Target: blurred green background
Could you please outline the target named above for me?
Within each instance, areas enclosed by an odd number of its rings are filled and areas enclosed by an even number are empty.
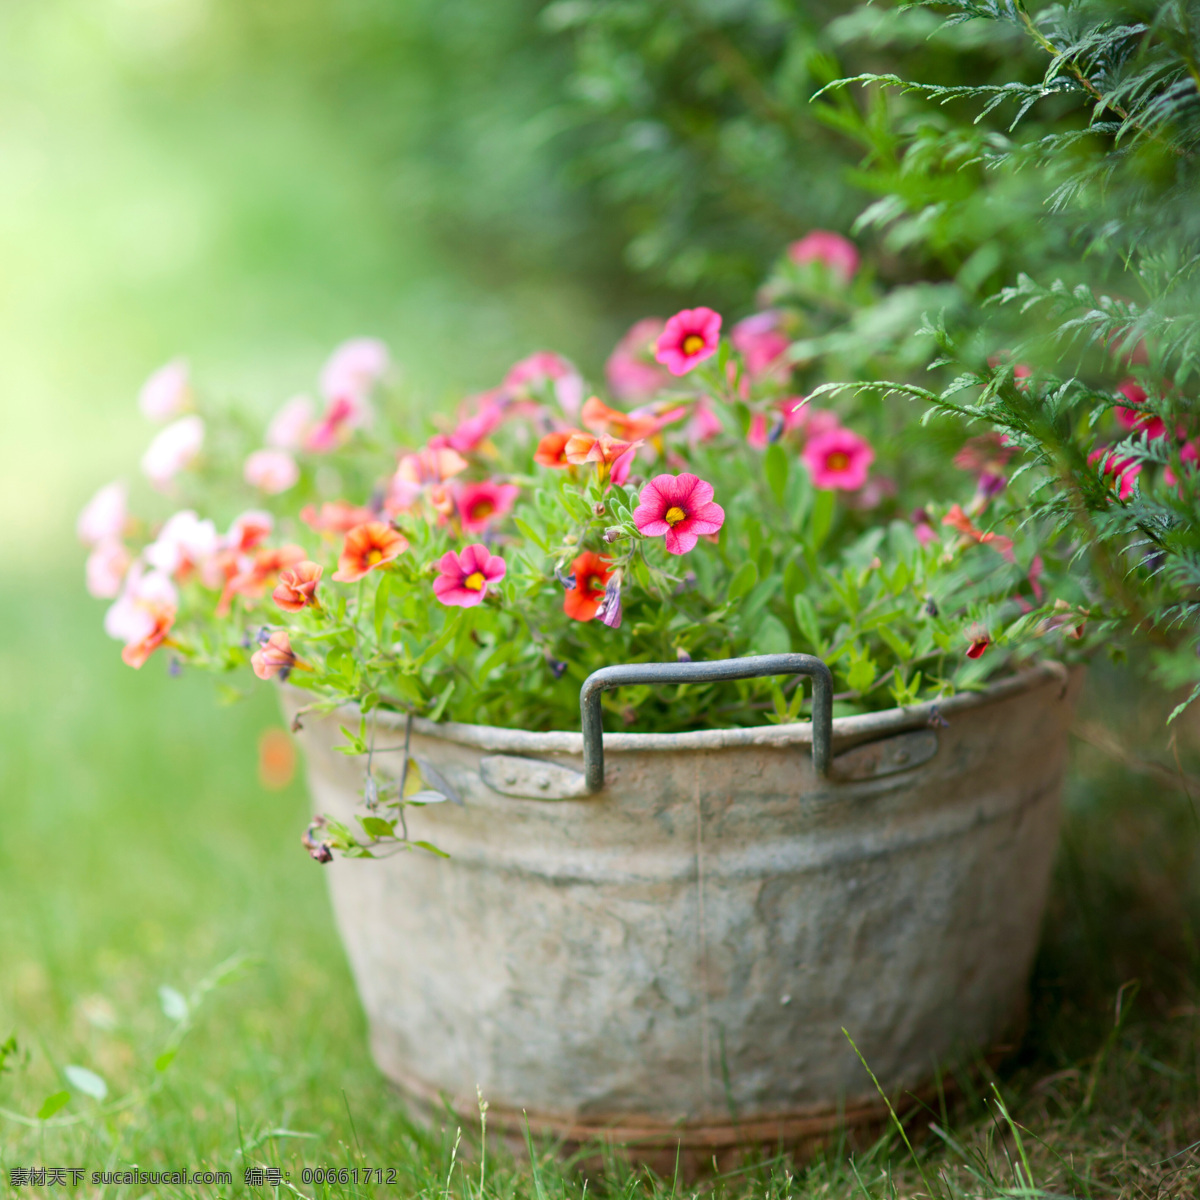
[[[13,1032],[20,1047],[1,1083],[0,1168],[35,1162],[240,1168],[247,1162],[350,1163],[359,1138],[374,1161],[405,1163],[405,1194],[441,1188],[454,1131],[413,1127],[374,1070],[319,872],[298,845],[308,809],[301,781],[271,792],[257,781],[258,736],[280,723],[268,690],[239,708],[218,708],[209,679],[168,677],[160,660],[131,673],[100,628],[104,605],[85,596],[74,515],[101,482],[131,477],[151,430],[135,410],[138,385],[163,360],[185,353],[205,390],[265,412],[311,382],[329,347],[352,334],[385,338],[426,404],[493,384],[512,361],[540,347],[564,351],[595,377],[607,350],[632,318],[687,300],[749,306],[754,279],[777,247],[815,222],[836,226],[854,212],[835,141],[821,135],[775,179],[769,169],[808,135],[772,140],[773,113],[746,117],[745,81],[720,45],[724,37],[798,103],[821,79],[812,39],[845,40],[823,12],[770,3],[695,5],[701,24],[681,28],[673,4],[549,5],[521,0],[5,0],[0,7],[0,792],[0,1043]],[[1151,1136],[1175,1109],[1195,1115],[1194,1084],[1179,1068],[1196,1057],[1196,809],[1157,777],[1130,773],[1085,748],[1079,754],[1047,941],[1035,983],[1033,1036],[1004,1086],[1026,1090],[1031,1121],[1065,1119],[1038,1081],[1062,1071],[1072,1112],[1087,1088],[1088,1121],[1121,1122],[1133,1107],[1146,1118],[1128,1134],[1149,1156],[1186,1142],[1188,1122]],[[152,1066],[173,1028],[157,997],[163,984],[185,993],[239,951],[251,960],[197,1015],[195,1032],[168,1073]],[[41,1129],[33,1116],[71,1063],[99,1072],[117,1099],[159,1079],[154,1096],[94,1120],[95,1102],[77,1091],[59,1116],[78,1123]],[[1126,676],[1099,671],[1087,718],[1118,713],[1128,741],[1166,752],[1158,700],[1130,712]],[[1112,1041],[1114,994],[1137,978],[1143,1023]],[[731,209],[710,186],[712,173],[746,182]],[[1079,1153],[1121,1156],[1101,1137]],[[1087,1132],[1072,1116],[1064,1139]]]

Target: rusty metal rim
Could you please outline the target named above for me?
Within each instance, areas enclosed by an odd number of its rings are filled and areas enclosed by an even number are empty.
[[[925,726],[937,720],[1021,694],[1055,681],[1066,687],[1069,670],[1060,662],[1046,661],[975,692],[963,692],[945,700],[833,719],[833,741],[840,752],[857,743]],[[603,744],[606,752],[682,751],[713,750],[737,747],[812,745],[812,723],[796,724],[673,733],[604,733]],[[416,716],[411,727],[419,734],[489,751],[582,756],[584,743],[581,731],[533,732],[510,728],[450,722],[438,723]],[[376,708],[375,718],[381,728],[402,731],[405,715]],[[358,711],[352,704],[336,710],[349,717]]]

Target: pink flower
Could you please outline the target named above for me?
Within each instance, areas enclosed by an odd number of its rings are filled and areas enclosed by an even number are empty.
[[[278,494],[288,490],[298,482],[300,474],[296,461],[288,451],[275,448],[266,448],[251,453],[244,463],[244,478],[247,483],[267,494]]]
[[[701,362],[715,354],[718,347],[722,317],[706,306],[693,309],[683,310],[669,319],[657,342],[655,358],[675,376],[684,375]]]
[[[784,426],[785,432],[799,431],[804,437],[809,439],[841,428],[837,415],[830,411],[814,407],[803,397],[793,397],[780,402],[780,406],[784,412]]]
[[[849,283],[857,273],[860,263],[860,257],[856,245],[841,235],[830,231],[816,230],[788,246],[788,256],[792,262],[801,265],[814,262],[821,264],[844,283]]]
[[[550,382],[559,405],[568,416],[575,416],[581,406],[583,395],[583,380],[576,368],[568,360],[552,352],[542,351],[533,354],[515,364],[506,375],[503,382],[505,387],[515,392],[533,392]]]
[[[315,409],[312,401],[307,395],[297,395],[286,401],[274,415],[267,429],[264,440],[268,447],[295,452],[302,449],[315,423]]]
[[[312,452],[323,453],[334,449],[346,439],[350,432],[369,423],[371,416],[370,404],[365,396],[347,393],[331,400],[321,419],[307,434],[304,448]]]
[[[687,429],[689,444],[693,446],[712,439],[723,431],[723,426],[718,415],[707,401],[702,398],[695,405]]]
[[[430,446],[447,446],[453,450],[463,454],[472,452],[502,423],[506,414],[504,408],[493,399],[489,392],[482,397],[479,409],[475,414],[463,420],[451,434],[436,436],[430,439]]]
[[[300,519],[316,531],[324,533],[345,534],[357,526],[377,519],[377,515],[372,509],[352,505],[344,500],[323,503],[319,511],[312,505],[305,506],[300,513]]]
[[[606,363],[606,377],[611,391],[617,398],[628,401],[648,400],[671,381],[669,374],[656,364],[654,359],[656,342],[665,329],[665,323],[661,318],[651,317],[637,321],[621,339]]]
[[[336,347],[322,370],[320,380],[322,391],[328,400],[349,399],[364,399],[386,372],[390,364],[389,354],[383,342],[370,338],[350,339]]]
[[[699,535],[717,534],[724,522],[724,510],[713,501],[713,486],[688,472],[674,476],[662,473],[647,483],[639,495],[640,502],[633,514],[634,522],[644,537],[664,536],[667,553],[679,555],[689,552],[696,546]]]
[[[813,483],[817,488],[856,491],[866,483],[870,466],[876,456],[869,443],[848,429],[840,428],[810,437],[802,452],[802,458],[809,470]]]
[[[1184,444],[1180,450],[1180,458],[1183,465],[1194,464],[1200,459],[1200,451],[1199,440],[1193,440]],[[1170,486],[1178,486],[1178,480],[1172,468],[1168,466],[1164,469],[1163,476],[1164,481]]]
[[[120,596],[106,612],[104,623],[105,632],[112,638],[127,643],[122,656],[129,665],[139,667],[163,639],[173,622],[178,605],[178,595],[174,586],[166,576],[158,572],[144,573],[141,563],[135,563],[128,573]]]
[[[480,533],[494,520],[502,517],[510,511],[519,493],[518,485],[511,484],[499,484],[492,481],[463,484],[455,490],[454,499],[464,533]]]
[[[1104,475],[1109,477],[1109,486],[1117,492],[1119,499],[1125,500],[1133,493],[1136,479],[1141,470],[1141,465],[1130,459],[1118,457],[1108,448],[1097,448],[1088,455],[1088,463],[1094,465],[1098,464],[1098,470]]]
[[[166,421],[183,414],[191,405],[191,394],[188,363],[182,359],[176,359],[157,370],[144,383],[139,394],[139,408],[146,417],[156,422]]]
[[[916,509],[911,515],[910,519],[913,525],[913,531],[916,538],[923,547],[937,541],[937,534],[930,520],[928,513],[923,509]]]
[[[266,682],[277,675],[284,680],[294,667],[298,665],[298,660],[291,646],[287,631],[280,630],[271,634],[267,641],[251,657],[251,662],[255,675]]]
[[[432,582],[435,595],[442,604],[450,606],[470,607],[480,604],[487,593],[488,585],[499,582],[506,575],[506,566],[502,557],[490,555],[486,547],[477,543],[466,546],[459,554],[449,550],[438,562],[439,576]]]
[[[106,485],[97,491],[80,513],[76,527],[79,540],[86,546],[94,546],[102,542],[121,538],[127,519],[127,489],[125,484],[118,481]]]
[[[769,441],[767,420],[766,415],[760,412],[756,412],[752,414],[746,438],[748,445],[757,450],[764,450],[767,446]]]
[[[193,569],[201,567],[220,550],[220,541],[212,520],[201,520],[193,510],[183,510],[172,515],[162,527],[155,541],[145,548],[143,556],[147,564],[166,575],[185,579]]]
[[[430,443],[419,452],[402,456],[390,483],[384,503],[385,510],[391,515],[411,510],[424,493],[432,499],[437,491],[439,501],[446,489],[441,486],[449,479],[467,469],[469,464],[457,450],[445,445],[434,445],[436,439],[431,439]],[[435,502],[434,508],[441,512],[446,506]]]
[[[780,330],[781,318],[779,312],[768,310],[744,319],[736,324],[731,331],[730,340],[733,346],[743,357],[747,373],[753,378],[759,378],[767,374],[787,374],[787,363],[779,361],[790,345],[789,340]]]
[[[204,442],[205,428],[203,420],[197,414],[183,417],[162,429],[151,442],[141,461],[142,470],[153,486],[160,490],[165,490],[176,475],[190,465],[199,454]]]
[[[86,560],[86,584],[89,594],[96,598],[113,599],[120,594],[122,584],[131,562],[130,553],[119,540],[107,539],[97,543]]]
[[[1164,421],[1160,417],[1144,410],[1149,395],[1133,378],[1124,380],[1117,389],[1129,402],[1129,406],[1118,406],[1115,411],[1119,423],[1127,429],[1142,431],[1152,440],[1165,436],[1166,428]]]

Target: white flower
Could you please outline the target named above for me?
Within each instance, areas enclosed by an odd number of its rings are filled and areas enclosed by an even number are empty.
[[[315,408],[312,400],[306,395],[297,395],[285,402],[273,417],[266,431],[265,440],[267,446],[288,451],[297,451],[303,447],[308,433],[315,421]]]
[[[182,359],[175,359],[159,369],[146,380],[139,394],[139,406],[143,415],[156,422],[163,422],[180,415],[189,408],[191,401],[191,392],[188,363]]]
[[[186,566],[201,566],[218,551],[221,543],[212,520],[201,520],[193,510],[181,510],[167,520],[154,543],[146,547],[143,553],[146,562],[155,569],[168,575],[174,575]]]
[[[97,598],[111,599],[119,595],[122,583],[131,561],[129,551],[119,540],[108,539],[98,543],[88,557],[86,564],[86,584],[89,594]]]
[[[102,487],[92,498],[80,513],[77,524],[77,533],[81,542],[88,546],[94,546],[105,540],[120,538],[127,518],[127,489],[125,484],[118,481]]]
[[[299,479],[299,468],[294,458],[286,449],[268,448],[256,451],[249,455],[244,466],[244,477],[247,483],[268,494],[277,494],[292,488]]]
[[[199,416],[190,415],[181,418],[164,428],[153,440],[143,456],[141,464],[143,471],[152,484],[160,490],[165,489],[172,479],[195,459],[203,445],[205,433],[204,423]]]

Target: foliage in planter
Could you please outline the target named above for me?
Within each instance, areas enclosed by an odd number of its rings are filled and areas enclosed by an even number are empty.
[[[182,508],[162,524],[130,523],[121,484],[106,487],[81,516],[92,593],[115,598],[105,623],[133,667],[167,645],[173,669],[186,662],[224,674],[233,697],[251,676],[291,678],[322,710],[352,700],[366,713],[380,705],[427,716],[536,729],[576,726],[580,681],[605,663],[801,650],[821,655],[833,668],[843,713],[946,696],[1034,658],[1080,650],[1105,630],[1086,581],[1070,568],[1080,546],[1026,518],[1021,490],[1005,485],[1011,448],[991,438],[962,445],[912,421],[912,407],[868,398],[833,411],[802,402],[803,393],[831,372],[905,370],[929,348],[854,325],[858,314],[922,304],[925,291],[903,288],[883,297],[845,239],[818,232],[791,250],[763,291],[773,306],[719,334],[720,316],[703,307],[636,327],[609,359],[609,387],[634,408],[615,408],[588,394],[571,364],[545,352],[517,364],[497,389],[466,401],[455,422],[388,393],[386,351],[368,340],[341,347],[323,373],[324,413],[302,398],[283,407],[263,437],[236,413],[198,404],[185,369],[176,363],[153,376],[141,398],[149,416],[170,420],[143,457],[144,472]],[[795,720],[802,714],[803,689],[760,680],[605,694],[607,726],[665,730]],[[224,520],[252,500],[223,535],[198,507]],[[804,350],[815,339],[838,340],[824,359]]]
[[[893,384],[868,383],[874,393],[907,395],[937,410],[1004,434],[1024,451],[1032,516],[1082,540],[1121,631],[1149,639],[1157,675],[1167,686],[1191,686],[1189,702],[1200,695],[1196,626],[1200,610],[1200,541],[1197,534],[1197,367],[1200,362],[1200,12],[1195,5],[1080,0],[1031,12],[1019,3],[955,0],[928,6],[956,25],[1019,35],[1043,59],[1040,77],[1014,75],[984,86],[942,78],[915,84],[892,73],[844,81],[894,89],[888,123],[861,116],[845,123],[868,154],[858,178],[880,195],[858,220],[895,251],[959,266],[951,303],[912,327],[939,343],[936,382],[892,375]]]

